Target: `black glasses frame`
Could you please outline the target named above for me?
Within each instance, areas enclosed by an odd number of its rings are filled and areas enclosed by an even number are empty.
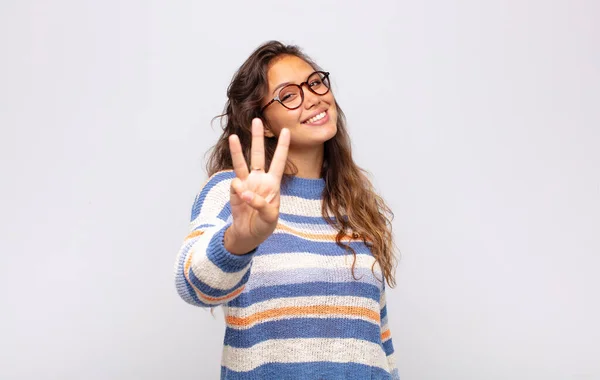
[[[262,114],[267,107],[273,103],[277,101],[288,110],[293,110],[299,108],[303,104],[304,98],[304,92],[302,86],[306,84],[308,89],[313,93],[320,96],[327,94],[330,91],[329,72],[319,71],[315,71],[309,75],[306,81],[299,84],[289,84],[281,88],[278,93],[276,97],[271,100],[271,101],[261,108],[260,113]],[[301,101],[298,106],[291,108],[283,104],[281,100],[279,95],[282,91],[291,86],[299,88],[301,97]],[[318,93],[313,90],[308,82],[308,80],[316,73],[322,74],[321,80],[328,82],[329,86],[324,86],[327,87],[327,91],[321,94]]]

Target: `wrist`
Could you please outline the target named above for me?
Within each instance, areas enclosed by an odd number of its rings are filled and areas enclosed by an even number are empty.
[[[231,253],[235,255],[244,255],[250,253],[256,249],[258,245],[253,242],[243,240],[237,237],[231,225],[225,230],[223,237],[223,243],[226,250]]]

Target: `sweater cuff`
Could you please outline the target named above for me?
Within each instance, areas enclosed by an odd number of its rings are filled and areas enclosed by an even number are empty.
[[[222,270],[230,273],[239,271],[245,268],[251,260],[258,247],[255,248],[247,254],[239,255],[234,254],[226,250],[224,246],[224,233],[231,224],[232,223],[228,223],[214,234],[211,239],[207,248],[207,254],[209,259]]]

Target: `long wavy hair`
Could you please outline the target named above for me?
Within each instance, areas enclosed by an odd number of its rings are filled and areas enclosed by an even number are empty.
[[[321,174],[326,184],[323,192],[322,213],[325,220],[337,230],[336,243],[343,248],[352,252],[354,259],[352,270],[353,279],[356,260],[356,253],[350,245],[342,242],[349,237],[347,232],[351,230],[353,238],[361,238],[364,243],[369,245],[372,253],[379,264],[383,275],[390,287],[395,287],[395,271],[396,259],[394,255],[395,245],[393,241],[392,222],[394,215],[382,198],[376,192],[365,171],[354,163],[351,152],[351,143],[347,130],[345,116],[336,100],[335,105],[338,112],[336,136],[324,143],[324,160]],[[253,118],[260,118],[268,129],[268,122],[260,112],[262,102],[268,91],[267,73],[271,62],[276,58],[287,55],[294,56],[304,60],[316,70],[323,70],[297,46],[284,44],[278,41],[269,41],[258,47],[242,65],[234,75],[227,91],[227,100],[223,114],[214,117],[221,119],[222,134],[215,145],[209,151],[210,155],[206,166],[209,177],[221,170],[233,169],[228,140],[230,135],[236,134],[239,138],[246,162],[250,162],[251,136],[251,122]],[[269,167],[277,145],[277,137],[265,138],[265,167]],[[294,175],[298,172],[294,164],[288,159],[285,172]],[[283,179],[284,184],[290,177],[286,174]],[[330,219],[331,213],[336,219]]]

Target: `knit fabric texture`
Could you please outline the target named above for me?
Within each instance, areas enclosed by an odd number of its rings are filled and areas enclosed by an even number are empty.
[[[274,233],[254,250],[246,255],[235,255],[224,249],[223,234],[232,222],[230,203],[230,184],[236,173],[229,170],[218,172],[208,179],[195,199],[192,207],[190,229],[177,256],[175,267],[176,288],[182,299],[193,305],[205,308],[221,305],[224,313],[226,328],[221,359],[221,380],[271,379],[336,380],[399,379],[387,314],[385,288],[381,269],[365,242],[349,233],[346,241],[357,253],[352,276],[353,254],[335,243],[336,231],[322,216],[322,196],[325,180],[293,177],[281,187],[280,216]]]

